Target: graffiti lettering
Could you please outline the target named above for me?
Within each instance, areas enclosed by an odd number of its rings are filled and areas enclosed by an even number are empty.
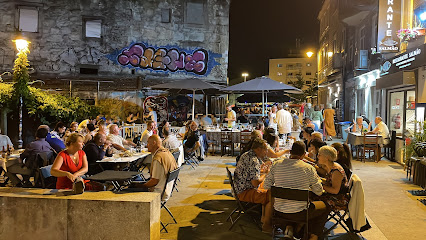
[[[169,49],[163,48],[158,48],[157,50],[151,47],[147,47],[141,43],[137,43],[121,51],[117,58],[118,63],[123,66],[132,65],[130,66],[146,69],[169,71],[176,72],[174,71],[182,70],[195,73],[199,75],[203,75],[207,73],[208,59],[208,52],[203,49],[196,50],[191,54],[184,52],[178,50],[174,48]]]

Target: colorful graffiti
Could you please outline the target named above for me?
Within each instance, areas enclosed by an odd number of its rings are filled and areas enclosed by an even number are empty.
[[[207,69],[208,53],[205,49],[199,49],[191,54],[180,52],[176,49],[167,49],[163,48],[155,49],[151,47],[146,47],[142,44],[134,44],[128,49],[124,49],[117,59],[120,64],[124,66],[129,64],[134,67],[138,67],[146,69],[149,68],[156,70],[169,70],[173,72],[179,70],[183,70],[201,75],[205,74]]]
[[[148,109],[149,107],[157,113],[157,123],[159,124],[164,120],[168,120],[168,111],[167,113],[168,105],[168,101],[166,97],[162,96],[151,96],[146,98],[143,104],[144,111],[142,115],[146,116],[150,113]]]
[[[212,53],[204,49],[200,48],[192,50],[182,50],[177,47],[170,46],[164,47],[155,47],[151,46],[147,47],[147,45],[143,43],[135,43],[126,48],[107,56],[110,60],[114,60],[123,67],[128,67],[152,70],[155,71],[172,71],[170,72],[182,71],[199,75],[207,75],[215,65],[220,65],[215,61],[214,57],[221,57],[221,54]]]

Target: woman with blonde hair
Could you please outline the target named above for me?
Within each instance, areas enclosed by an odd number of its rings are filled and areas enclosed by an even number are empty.
[[[319,149],[318,156],[318,166],[326,171],[326,177],[323,183],[323,187],[326,193],[319,197],[319,199],[325,202],[329,210],[338,210],[343,209],[348,205],[349,199],[347,194],[348,188],[348,180],[345,172],[342,166],[336,162],[338,154],[337,150],[330,146],[324,146]]]
[[[84,151],[82,150],[83,146],[83,136],[78,133],[73,133],[66,139],[66,149],[60,152],[56,158],[52,166],[51,171],[51,175],[57,177],[57,181],[56,186],[57,189],[73,189],[73,184],[76,183],[76,193],[82,193],[85,186],[89,189],[90,187],[86,186],[88,181],[84,181],[80,178],[88,171],[88,164],[86,155]]]

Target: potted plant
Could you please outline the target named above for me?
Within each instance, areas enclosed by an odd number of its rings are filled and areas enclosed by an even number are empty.
[[[415,121],[414,122],[417,129],[415,132],[410,131],[410,135],[406,140],[405,152],[406,154],[406,159],[408,159],[413,156],[421,157],[426,156],[426,121],[423,122]]]

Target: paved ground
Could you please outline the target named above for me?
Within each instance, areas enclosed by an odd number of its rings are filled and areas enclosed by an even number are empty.
[[[270,239],[270,236],[263,233],[245,216],[232,230],[228,230],[231,223],[225,221],[236,204],[230,194],[230,186],[227,180],[225,167],[229,167],[233,171],[235,164],[234,158],[228,157],[210,156],[193,171],[189,166],[183,166],[180,176],[181,181],[178,186],[179,192],[175,192],[167,205],[177,219],[178,224],[170,224],[167,228],[169,233],[161,233],[162,239],[230,239],[234,240],[241,239]],[[426,206],[417,201],[417,197],[412,196],[407,190],[421,189],[405,180],[405,173],[400,165],[385,160],[378,163],[370,162],[363,163],[353,160],[353,171],[362,179],[365,193],[365,210],[372,228],[362,233],[362,236],[357,236],[345,234],[343,228],[337,228],[328,239],[366,239],[379,240],[383,239],[396,240],[424,239],[426,235]],[[162,211],[162,221],[168,223],[172,221],[167,212]]]

